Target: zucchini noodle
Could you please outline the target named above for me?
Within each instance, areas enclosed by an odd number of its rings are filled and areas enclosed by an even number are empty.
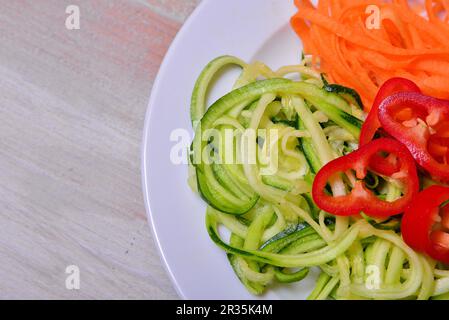
[[[412,250],[404,242],[399,231],[400,223],[398,219],[376,220],[363,215],[356,217],[334,217],[321,210],[313,203],[311,192],[314,175],[327,163],[357,149],[362,121],[366,116],[360,108],[342,94],[325,91],[322,74],[310,67],[311,59],[307,55],[299,65],[286,66],[274,71],[262,62],[246,63],[235,57],[222,56],[209,63],[198,78],[191,100],[191,117],[195,132],[189,160],[189,185],[200,194],[207,204],[206,221],[207,231],[212,241],[225,252],[237,277],[252,295],[261,295],[279,283],[283,285],[300,281],[308,276],[309,268],[318,268],[321,272],[308,299],[444,299],[449,297],[449,270]],[[220,70],[231,65],[242,68],[242,72],[233,86],[233,90],[208,107],[206,97],[211,83]],[[380,197],[392,202],[401,196],[401,187],[389,179],[372,174],[368,187]],[[354,186],[356,178],[353,172],[347,172],[330,180],[330,190],[335,195],[346,195]],[[230,232],[229,240],[219,232],[220,226]]]

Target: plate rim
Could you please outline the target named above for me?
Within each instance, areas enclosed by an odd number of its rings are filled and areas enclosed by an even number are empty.
[[[150,134],[149,128],[153,110],[154,109],[156,93],[159,89],[160,84],[168,66],[168,62],[173,54],[178,43],[187,31],[190,25],[203,9],[210,0],[202,0],[186,20],[185,22],[178,31],[165,54],[152,86],[150,96],[145,114],[144,124],[142,136],[143,134],[140,150],[141,156],[140,158],[142,190],[147,218],[147,223],[149,224],[160,259],[162,261],[163,267],[169,277],[170,281],[179,297],[183,300],[187,299],[169,265],[162,247],[154,221],[149,196],[149,186],[148,175],[149,169],[146,165],[150,151],[150,145],[148,142]]]
[[[164,208],[154,196],[158,194],[154,182],[156,177],[159,178],[156,164],[161,164],[152,151],[158,148],[158,144],[152,145],[155,141],[154,125],[158,126],[155,122],[156,116],[160,115],[156,103],[161,103],[160,91],[164,91],[165,79],[172,76],[172,64],[176,65],[180,46],[186,50],[184,40],[195,41],[195,32],[203,32],[197,26],[202,24],[202,20],[212,12],[215,17],[223,14],[221,10],[224,9],[231,14],[240,6],[240,0],[224,1],[216,1],[203,0],[188,18],[175,37],[165,55],[152,87],[145,117],[141,150],[141,180],[147,218],[153,237],[159,252],[160,258],[179,299],[223,299],[222,295],[216,296],[215,292],[209,292],[210,296],[205,296],[203,292],[191,288],[192,283],[186,280],[179,264],[173,255],[174,249],[172,245],[168,243],[167,234],[160,211]],[[268,14],[276,17],[269,23],[253,24],[257,26],[251,29],[255,36],[255,45],[244,46],[236,52],[231,48],[223,48],[219,45],[211,50],[215,53],[200,59],[203,66],[215,56],[221,55],[222,49],[229,54],[233,54],[248,60],[259,60],[271,63],[278,64],[277,60],[270,62],[272,54],[265,55],[264,49],[268,42],[288,25],[288,18],[294,9],[293,3],[290,5],[282,4],[279,11],[274,9],[278,7],[277,0],[266,0],[261,7],[262,14]],[[224,299],[234,299],[235,292],[245,300],[258,299],[251,295],[237,281],[231,285],[236,290],[226,291]],[[251,0],[243,7],[249,7],[241,11],[243,16],[252,14],[252,6],[248,4],[253,3],[261,0]],[[275,291],[270,291],[260,299],[282,299]],[[234,273],[227,268],[225,272],[235,277]],[[289,39],[288,44],[294,39],[299,40],[292,32],[293,37]],[[187,99],[189,93],[183,92],[183,99]],[[216,32],[220,32],[222,27],[219,22]],[[246,36],[242,35],[240,41],[246,41]],[[212,101],[220,97],[213,94]],[[225,37],[226,41],[234,40]],[[226,9],[230,3],[230,10]],[[221,9],[217,11],[216,5]],[[194,81],[193,77],[189,82]],[[195,243],[202,246],[202,243]],[[296,60],[296,55],[292,62]],[[229,297],[229,292],[233,293]],[[192,33],[192,29],[196,31]]]

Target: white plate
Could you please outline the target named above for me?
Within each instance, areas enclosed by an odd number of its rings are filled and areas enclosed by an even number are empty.
[[[292,0],[204,0],[184,26],[173,43],[162,65],[152,92],[145,123],[142,162],[143,187],[147,211],[160,252],[169,274],[180,297],[188,299],[253,299],[233,273],[224,253],[213,244],[207,234],[204,223],[205,205],[201,199],[190,190],[187,184],[187,165],[173,165],[170,159],[170,152],[175,143],[169,140],[171,133],[177,129],[186,129],[192,134],[189,118],[189,105],[190,97],[196,78],[204,66],[215,57],[225,54],[235,55],[247,61],[262,60],[274,68],[284,65],[298,63],[302,45],[289,26],[289,20],[295,11]],[[275,299],[304,299],[313,287],[314,281],[313,276],[297,285],[279,287],[270,291],[262,298]],[[226,93],[230,89],[233,72],[227,72],[224,80],[217,84],[211,95],[211,101]]]

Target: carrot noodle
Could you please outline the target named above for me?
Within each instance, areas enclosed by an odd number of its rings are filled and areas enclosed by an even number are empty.
[[[304,53],[312,55],[314,67],[326,74],[331,81],[353,88],[361,95],[366,111],[370,109],[378,89],[389,78],[400,76],[415,81],[425,94],[449,100],[449,0],[432,0],[418,1],[396,0],[319,0],[315,7],[310,0],[294,0],[298,11],[291,19],[291,25],[304,44]],[[368,28],[366,21],[372,14],[366,9],[374,4],[380,11],[379,28]]]

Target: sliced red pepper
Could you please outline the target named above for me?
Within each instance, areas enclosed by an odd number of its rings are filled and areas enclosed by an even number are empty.
[[[363,125],[361,130],[360,141],[360,147],[368,143],[373,140],[377,131],[381,128],[381,124],[378,117],[378,113],[380,104],[388,97],[396,93],[403,92],[412,92],[421,93],[421,91],[417,85],[414,82],[404,78],[392,78],[384,83],[380,88],[375,98],[373,105],[369,114]]]
[[[414,92],[421,93],[419,87],[413,82],[407,79],[397,77],[399,78],[393,78],[387,81],[382,85],[377,94],[370,112],[362,127],[360,138],[360,146],[366,145],[368,143],[373,140],[376,134],[380,130],[381,126],[378,116],[379,107],[383,100],[393,94],[400,92]],[[378,171],[386,175],[390,175],[399,169],[395,161],[384,162],[380,156],[373,156],[372,166]]]
[[[384,130],[407,147],[419,165],[432,175],[434,179],[444,182],[449,181],[449,101],[435,98],[416,93],[399,93],[391,96],[384,100],[379,108],[379,119]]]
[[[407,148],[397,141],[389,138],[382,138],[371,142],[352,153],[348,155],[335,160],[324,166],[318,173],[315,178],[313,186],[313,198],[316,204],[323,210],[329,213],[340,216],[350,216],[359,214],[363,212],[368,215],[374,217],[381,218],[399,214],[403,212],[405,208],[419,191],[419,182],[415,163]],[[399,168],[397,172],[393,173],[390,177],[396,180],[403,188],[403,196],[392,202],[385,201],[379,198],[370,190],[365,185],[363,179],[367,176],[368,170],[372,171],[376,173],[370,164],[374,156],[380,153],[386,153],[394,155],[398,160],[399,164]],[[334,196],[330,195],[325,191],[329,181],[336,176],[352,170],[355,171],[357,179],[350,193],[344,196]]]
[[[434,259],[445,263],[449,263],[449,205],[444,205],[449,199],[449,188],[435,185],[430,187],[417,195],[411,204],[406,210],[403,217],[401,228],[404,241],[411,247],[416,250],[427,254]]]

